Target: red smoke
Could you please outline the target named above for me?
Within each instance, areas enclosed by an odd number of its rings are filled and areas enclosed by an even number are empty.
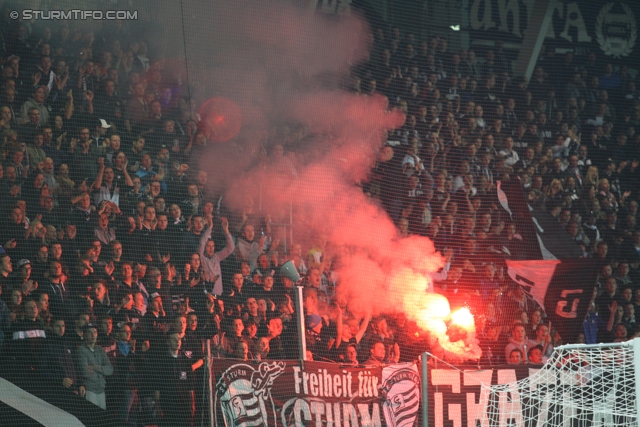
[[[242,124],[242,112],[232,100],[221,97],[214,97],[203,104],[200,108],[200,113],[204,126],[204,130],[209,140],[216,142],[225,142],[235,137],[240,131]]]
[[[259,3],[242,1],[213,3],[210,22],[199,36],[187,40],[187,47],[208,54],[191,60],[190,72],[196,82],[198,96],[233,99],[241,112],[242,130],[232,142],[215,146],[201,165],[215,182],[226,188],[225,201],[232,209],[240,209],[248,192],[276,221],[286,221],[291,204],[294,220],[294,240],[309,248],[320,238],[328,241],[326,258],[339,252],[340,260],[334,268],[339,278],[338,298],[349,302],[350,311],[361,314],[369,308],[375,313],[403,312],[422,327],[431,329],[443,349],[463,354],[463,349],[453,349],[441,326],[450,321],[448,309],[433,318],[434,308],[443,306],[441,298],[428,293],[430,275],[442,267],[444,260],[427,237],[399,238],[395,226],[384,211],[364,194],[358,184],[366,180],[389,130],[403,126],[404,114],[390,110],[386,98],[348,93],[337,88],[350,68],[366,55],[371,38],[366,23],[354,16],[329,19],[280,2]],[[262,153],[262,145],[290,144],[288,158]],[[204,117],[215,129],[217,117],[228,118],[229,113]],[[230,130],[224,137],[235,134]]]

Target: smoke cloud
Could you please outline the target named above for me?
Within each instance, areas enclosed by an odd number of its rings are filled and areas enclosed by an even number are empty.
[[[410,319],[424,323],[424,307],[428,306],[429,276],[444,264],[429,238],[417,237],[399,239],[394,225],[384,211],[363,193],[358,184],[366,179],[386,138],[386,131],[403,125],[404,117],[400,112],[390,111],[385,98],[360,96],[341,90],[339,84],[348,74],[349,68],[365,57],[372,38],[367,25],[357,17],[320,17],[286,3],[234,1],[209,3],[201,10],[208,11],[206,27],[190,28],[187,37],[187,56],[190,78],[198,83],[196,93],[199,104],[213,97],[223,97],[233,100],[241,110],[243,127],[235,141],[215,145],[200,167],[209,171],[213,181],[229,189],[224,196],[231,208],[240,209],[246,192],[260,198],[262,210],[284,218],[283,206],[294,205],[295,240],[308,239],[306,247],[315,242],[311,236],[322,236],[333,252],[342,254],[336,269],[341,284],[338,290],[338,298],[347,300],[353,312],[362,312],[370,307],[376,313],[404,311]],[[294,128],[306,135],[296,147],[291,159],[297,171],[297,177],[287,168],[288,162],[269,156],[257,161],[260,145],[286,142],[279,139],[290,137]],[[282,129],[293,123],[303,125],[274,134],[272,128]]]

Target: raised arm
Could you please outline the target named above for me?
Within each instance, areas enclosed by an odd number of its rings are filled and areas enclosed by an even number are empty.
[[[343,311],[339,304],[336,304],[336,308],[338,312],[338,314],[336,322],[337,326],[337,334],[336,339],[334,344],[336,349],[339,348],[342,342],[343,326]]]
[[[235,244],[234,243],[233,238],[229,232],[229,224],[227,218],[221,218],[222,226],[223,230],[225,234],[226,242],[226,246],[220,251],[216,254],[221,262],[234,252],[235,248]]]
[[[98,160],[99,169],[98,172],[96,179],[93,185],[94,190],[95,189],[100,189],[102,182],[104,171],[105,170],[104,159],[103,157],[99,157]]]
[[[204,256],[204,252],[207,241],[211,238],[212,230],[212,228],[209,224],[206,229],[203,232],[200,240],[199,249],[198,253],[199,253],[201,257]]]
[[[94,114],[93,98],[94,96],[92,92],[88,90],[87,90],[85,95],[87,102],[87,110],[88,114]]]
[[[371,309],[369,309],[366,314],[363,322],[360,329],[356,335],[357,336],[355,336],[357,344],[358,342],[359,344],[368,328],[371,318]]]
[[[72,91],[70,88],[66,96],[67,97],[67,101],[65,107],[65,119],[69,121],[72,117],[74,112],[74,103]]]
[[[128,160],[125,160],[125,162],[123,165],[123,173],[125,178],[125,182],[127,186],[133,187],[134,185],[132,180],[128,172]]]

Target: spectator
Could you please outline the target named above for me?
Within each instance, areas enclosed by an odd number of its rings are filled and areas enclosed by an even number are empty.
[[[20,372],[27,373],[37,369],[39,360],[42,356],[44,348],[46,335],[42,323],[38,321],[38,314],[39,314],[37,301],[33,299],[27,299],[24,303],[23,319],[19,319],[16,314],[13,319],[9,318],[10,322],[9,332],[14,339],[6,344],[6,354],[13,362],[16,368]]]
[[[107,407],[115,409],[116,414],[120,422],[131,425],[135,425],[137,421],[137,415],[140,411],[140,402],[138,392],[138,388],[139,382],[142,378],[142,367],[143,359],[141,355],[145,350],[145,346],[143,343],[139,352],[136,351],[136,343],[132,338],[132,329],[130,325],[124,321],[116,325],[116,331],[117,349],[113,364],[114,372],[107,385]]]
[[[117,283],[117,290],[125,290],[132,293],[136,291],[141,291],[145,299],[145,305],[146,307],[146,302],[149,297],[149,293],[144,285],[134,277],[132,264],[128,262],[123,262],[121,266],[121,272],[120,279]]]
[[[143,318],[142,318],[139,331],[137,331],[144,339],[149,341],[152,349],[158,349],[162,347],[163,338],[165,333],[171,328],[171,321],[164,310],[162,298],[160,294],[153,291],[149,297],[149,303],[147,311]]]
[[[98,239],[105,245],[109,245],[111,242],[116,240],[116,235],[114,227],[109,227],[109,218],[107,214],[103,213],[99,217],[98,222],[98,226],[94,230],[94,236]]]
[[[42,168],[47,155],[43,149],[44,138],[44,134],[39,130],[27,146],[27,153],[29,161],[29,165],[30,169],[34,171]]]
[[[222,273],[220,263],[234,252],[235,246],[231,235],[229,232],[229,224],[226,218],[221,218],[223,231],[227,241],[227,245],[219,251],[215,253],[215,244],[211,236],[213,225],[212,221],[203,233],[200,242],[199,254],[205,274],[209,277],[209,281],[213,283],[213,287],[212,292],[216,295],[221,296],[223,291],[222,280]]]
[[[257,260],[260,254],[262,254],[265,243],[266,236],[261,236],[259,242],[254,241],[255,233],[253,226],[247,223],[242,230],[242,236],[238,238],[238,242],[236,248],[236,257],[240,260],[248,262],[252,271],[257,267]]]
[[[281,359],[285,358],[285,348],[287,343],[283,342],[282,334],[284,329],[282,319],[270,313],[267,320],[267,335],[263,338],[267,338],[269,342],[268,347],[268,358],[273,359]]]
[[[542,364],[546,363],[543,358],[542,356],[543,352],[543,350],[542,346],[538,345],[528,350],[528,359],[531,364]],[[517,351],[519,350],[515,350],[513,351]]]
[[[523,363],[524,361],[522,350],[518,349],[513,349],[509,351],[508,364],[511,365],[518,365]]]
[[[219,348],[226,356],[230,356],[236,354],[235,350],[238,344],[245,341],[241,333],[244,331],[244,324],[241,318],[238,317],[233,319],[230,324],[230,329],[225,336],[224,334],[220,344]],[[247,346],[247,352],[248,350],[248,344]]]
[[[624,342],[628,340],[628,332],[624,324],[623,323],[619,323],[614,326],[614,336],[615,338],[613,342]]]
[[[129,322],[133,324],[136,330],[139,325],[139,321],[143,316],[143,314],[134,310],[134,293],[126,288],[118,289],[110,299],[112,302],[112,307],[107,314],[111,315],[116,325],[120,323],[124,323]],[[136,295],[140,292],[139,291],[135,291]],[[144,301],[142,305],[144,306]]]
[[[258,360],[265,360],[269,358],[270,350],[270,343],[268,337],[262,337],[257,340],[257,344],[254,348],[252,353],[254,357]]]
[[[48,334],[45,344],[45,348],[40,361],[39,367],[45,377],[51,380],[56,393],[67,392],[77,392],[81,397],[85,397],[86,389],[79,380],[76,369],[72,353],[72,349],[64,336],[66,328],[64,319],[60,318],[53,318],[51,322],[52,329],[52,333]]]
[[[144,98],[145,89],[143,83],[136,83],[133,88],[133,97],[128,101],[126,111],[124,116],[126,129],[130,132],[139,133],[141,123],[148,117],[148,105]]]
[[[396,343],[393,347],[392,354],[386,354],[386,346],[384,342],[380,340],[374,340],[370,347],[370,357],[362,364],[370,366],[384,367],[388,363],[398,363],[400,355],[399,352],[399,348]]]
[[[49,119],[49,111],[44,103],[45,101],[47,91],[47,87],[43,85],[35,87],[31,97],[24,103],[22,105],[20,109],[20,116],[23,118],[21,123],[27,124],[33,116],[32,112],[38,111],[40,119],[39,118],[39,123],[43,125],[48,123]]]
[[[83,325],[83,345],[76,350],[77,363],[80,377],[86,390],[86,399],[97,406],[106,409],[106,399],[105,390],[107,377],[113,374],[113,368],[104,350],[97,344],[98,334],[98,328],[90,323]]]
[[[504,355],[503,351],[507,345],[506,338],[502,333],[502,325],[496,322],[492,321],[486,324],[484,328],[483,333],[480,337],[480,345],[483,352],[481,359],[491,365],[496,365],[505,363]]]
[[[537,343],[536,347],[541,347],[541,357],[542,363],[546,363],[546,361],[551,357],[554,348],[552,340],[551,331],[549,331],[549,326],[545,324],[541,324],[536,328],[535,335],[535,339],[531,340]]]
[[[528,353],[528,349],[534,347],[539,344],[533,341],[528,339],[526,335],[526,331],[524,325],[520,322],[515,322],[511,329],[511,335],[509,342],[505,348],[505,357],[511,364],[512,358],[512,351],[517,349],[520,353],[521,360],[526,362],[526,359],[522,359],[522,355]],[[519,360],[517,363],[521,363]]]
[[[91,137],[90,131],[88,127],[83,127],[79,129],[79,139],[72,138],[69,151],[72,157],[71,161],[73,165],[72,172],[72,178],[77,181],[83,180],[87,180],[91,181],[96,178],[98,171],[98,166],[99,149],[96,145]]]
[[[623,304],[624,314],[621,322],[625,327],[625,328],[630,335],[635,335],[639,330],[637,323],[636,324],[635,308],[634,304],[630,302]]]
[[[109,78],[102,80],[101,89],[96,93],[95,106],[95,114],[99,117],[103,117],[106,122],[111,124],[116,123],[118,128],[123,128],[122,124],[124,124],[123,117],[123,105],[116,91],[116,82]]]
[[[359,365],[357,353],[357,346],[353,344],[350,344],[345,347],[344,353],[340,359],[341,363],[348,365],[356,366]]]
[[[104,281],[97,281],[92,286],[92,291],[93,309],[96,316],[100,318],[101,335],[100,340],[101,342],[110,335],[113,327],[113,320],[111,316],[108,316],[111,306],[111,304],[107,286]],[[102,321],[110,323],[110,327],[105,327]],[[106,348],[105,347],[105,352],[109,353]],[[104,345],[100,344],[104,347]]]
[[[603,89],[615,89],[619,86],[621,82],[620,78],[617,74],[613,72],[613,66],[611,63],[607,63],[605,66],[603,75],[599,76],[599,80],[600,84],[599,87]]]
[[[505,148],[498,153],[504,157],[506,166],[511,166],[515,165],[519,160],[519,156],[517,152],[513,150],[514,144],[513,138],[507,136],[504,141]]]
[[[111,167],[105,167],[105,160],[99,157],[98,162],[99,167],[96,179],[92,187],[94,188],[93,197],[94,204],[97,206],[103,201],[113,202],[116,206],[120,206],[120,192],[128,192],[133,185],[131,178],[128,173],[126,159],[122,165],[118,160],[116,167],[120,166],[123,168],[117,172],[122,172],[122,175],[119,174],[117,180],[115,170]]]
[[[38,310],[38,315],[37,320],[42,326],[44,330],[51,330],[50,323],[52,316],[49,310],[49,296],[46,290],[37,290],[33,296],[36,301]]]
[[[12,287],[19,289],[22,293],[23,297],[27,297],[38,289],[38,283],[31,278],[32,266],[30,260],[24,259],[18,261],[17,266],[18,270],[11,278]]]
[[[204,366],[204,361],[205,355],[202,349],[202,339],[209,335],[204,333],[203,329],[198,329],[198,321],[197,314],[192,312],[185,316],[186,325],[185,323],[183,342],[183,349],[185,356],[193,362],[193,370],[195,371]],[[177,325],[177,317],[175,322]]]
[[[18,179],[17,184],[21,184],[23,180],[27,178],[29,170],[29,166],[28,161],[25,161],[25,150],[21,147],[13,147],[10,152],[10,160],[5,164],[5,168],[9,168],[7,167],[12,166],[15,172],[15,177],[12,179]]]

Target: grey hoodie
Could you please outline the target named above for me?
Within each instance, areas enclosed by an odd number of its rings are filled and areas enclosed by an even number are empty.
[[[83,384],[87,391],[99,394],[105,392],[106,379],[105,377],[113,374],[113,368],[103,348],[95,344],[93,351],[84,344],[78,348],[76,353],[78,373],[83,382]],[[93,366],[93,370],[89,367]]]

